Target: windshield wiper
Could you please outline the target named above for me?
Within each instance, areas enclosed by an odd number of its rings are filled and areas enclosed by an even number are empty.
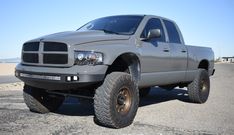
[[[109,34],[115,34],[119,35],[120,33],[108,30],[104,29],[96,29],[102,31]]]

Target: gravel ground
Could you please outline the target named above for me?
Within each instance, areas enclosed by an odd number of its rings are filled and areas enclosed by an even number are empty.
[[[67,98],[63,105],[56,113],[40,114],[30,112],[24,103],[22,96],[22,84],[11,84],[10,87],[0,85],[0,135],[11,134],[80,134],[104,134],[108,135],[113,134],[136,135],[153,134],[234,134],[234,101],[233,97],[234,93],[234,88],[233,84],[234,80],[234,64],[215,64],[216,71],[215,75],[211,78],[211,92],[208,101],[204,104],[197,104],[189,103],[187,93],[184,89],[177,88],[171,91],[167,91],[157,88],[153,88],[150,94],[147,98],[141,100],[137,115],[132,125],[122,129],[112,129],[99,126],[94,123],[93,118],[94,113],[92,104],[80,104],[78,100],[79,99]]]

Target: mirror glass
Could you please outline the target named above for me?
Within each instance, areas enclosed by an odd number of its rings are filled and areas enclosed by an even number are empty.
[[[160,29],[152,29],[148,32],[147,39],[157,38],[160,38],[161,37],[161,33]]]

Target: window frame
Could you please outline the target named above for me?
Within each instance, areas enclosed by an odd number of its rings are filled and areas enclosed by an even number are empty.
[[[167,33],[168,41],[169,43],[180,44],[184,43],[183,42],[181,38],[181,34],[179,30],[178,29],[177,25],[172,21],[166,19],[162,19],[165,29],[166,33]],[[170,34],[169,34],[167,26],[165,22],[167,22],[171,23],[174,27],[176,31],[179,38],[179,43],[178,42],[174,42],[170,41]]]

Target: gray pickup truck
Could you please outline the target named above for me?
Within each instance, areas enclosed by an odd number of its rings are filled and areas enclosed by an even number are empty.
[[[22,80],[25,84],[23,91],[24,99],[26,104],[32,112],[45,113],[52,111],[56,111],[62,104],[66,96],[72,96],[82,98],[90,98],[94,100],[95,122],[104,126],[115,128],[121,128],[130,125],[133,121],[137,111],[140,97],[145,97],[150,91],[151,87],[158,86],[166,90],[170,90],[177,86],[188,88],[188,95],[191,102],[198,103],[204,103],[208,99],[210,86],[209,76],[214,75],[214,54],[211,48],[190,46],[185,44],[181,33],[176,23],[171,20],[157,16],[147,15],[122,15],[100,18],[89,22],[77,30],[52,34],[31,40],[23,44],[22,53],[22,62],[16,66],[15,76]]]

